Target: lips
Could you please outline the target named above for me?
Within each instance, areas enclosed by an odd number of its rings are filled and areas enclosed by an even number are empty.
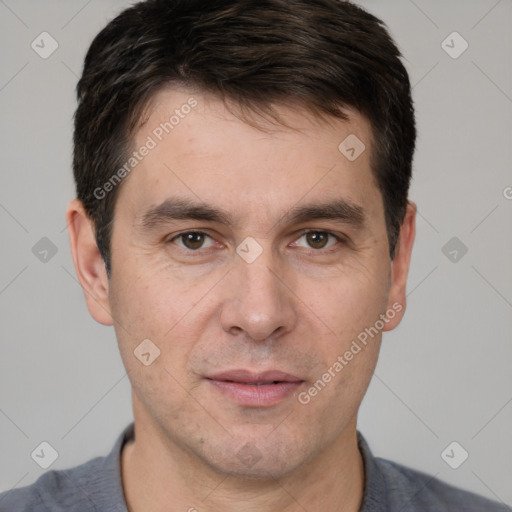
[[[269,384],[280,382],[302,382],[303,380],[296,376],[281,371],[275,370],[267,371],[258,373],[254,373],[247,370],[239,369],[224,372],[207,377],[212,380],[223,381],[227,381],[245,384],[254,384],[258,385]]]
[[[294,375],[282,371],[274,370],[256,373],[246,370],[238,369],[224,372],[213,375],[205,378],[213,388],[233,400],[240,405],[248,407],[265,407],[275,405],[291,395],[305,382],[305,381]]]

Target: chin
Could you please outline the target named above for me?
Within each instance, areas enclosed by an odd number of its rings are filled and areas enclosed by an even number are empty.
[[[230,477],[246,480],[251,480],[261,482],[269,481],[269,482],[285,478],[293,473],[298,468],[294,465],[290,465],[289,461],[277,461],[273,463],[268,462],[264,464],[260,462],[251,467],[245,465],[236,458],[229,461],[224,461],[214,466],[215,471]]]
[[[288,439],[284,442],[277,444],[265,443],[264,437],[256,441],[243,441],[230,446],[218,446],[212,449],[209,454],[203,454],[203,460],[215,471],[233,477],[247,480],[264,481],[269,481],[284,478],[290,475],[307,462],[308,457],[303,448],[300,452],[296,449],[297,445]]]

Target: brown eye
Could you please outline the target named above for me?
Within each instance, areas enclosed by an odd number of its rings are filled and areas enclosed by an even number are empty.
[[[190,249],[200,249],[204,242],[204,235],[200,233],[188,233],[180,236],[182,236],[182,238],[183,242],[186,247]]]
[[[297,240],[296,244],[302,247],[311,248],[317,250],[324,249],[330,247],[334,245],[342,239],[332,233],[325,231],[309,231],[304,233],[303,233],[301,237]],[[298,242],[303,239],[305,239],[306,245]]]
[[[325,247],[328,241],[329,234],[322,232],[310,232],[306,234],[306,240],[310,246],[316,249],[321,249]]]
[[[202,232],[186,232],[178,235],[171,240],[184,249],[195,251],[202,248],[209,247],[213,245],[213,241],[210,236]],[[209,243],[205,246],[205,242],[209,239]]]

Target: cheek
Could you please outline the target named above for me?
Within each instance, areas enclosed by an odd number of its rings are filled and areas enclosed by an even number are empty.
[[[163,338],[177,326],[179,322],[198,302],[197,294],[201,292],[196,287],[187,286],[187,281],[177,276],[174,270],[145,263],[134,257],[132,261],[120,263],[112,277],[110,299],[112,308],[119,323],[125,324],[128,331],[138,336]]]
[[[389,286],[389,278],[384,269],[378,271],[374,269],[363,271],[351,269],[325,279],[307,279],[302,282],[296,295],[308,298],[304,302],[309,310],[317,317],[317,322],[324,326],[326,331],[331,338],[335,336],[338,341],[335,346],[340,347],[365,329],[373,325],[382,313],[386,311]]]
[[[167,370],[174,375],[183,376],[186,371],[188,358],[194,345],[200,337],[212,313],[208,308],[208,302],[205,298],[212,287],[211,279],[205,279],[190,285],[190,280],[179,278],[164,268],[145,268],[141,265],[136,265],[134,260],[120,263],[112,277],[109,297],[113,315],[115,319],[114,324],[120,352],[126,367],[137,375],[141,367],[141,361],[137,360],[134,353],[143,340],[149,339],[157,348],[155,352],[161,351],[150,368]],[[163,373],[160,378],[168,378]],[[156,378],[151,374],[150,379]]]
[[[352,268],[352,272],[344,272],[332,277],[319,286],[318,281],[304,282],[300,293],[308,298],[306,303],[308,310],[313,312],[311,328],[323,333],[315,337],[315,350],[321,355],[322,365],[316,371],[314,389],[310,389],[319,408],[329,409],[334,402],[344,404],[337,413],[331,410],[334,419],[356,411],[370,381],[378,359],[382,329],[380,314],[386,314],[389,277],[384,266],[366,264],[364,270]],[[306,395],[303,400],[309,400]]]
[[[118,272],[119,280],[113,275],[110,298],[111,306],[115,320],[114,324],[120,353],[138,402],[144,404],[144,408],[163,423],[175,421],[187,400],[187,395],[184,389],[190,389],[191,382],[187,374],[187,362],[200,328],[192,319],[199,321],[200,317],[195,312],[200,309],[198,305],[200,290],[195,293],[175,282],[171,282],[160,275],[148,273],[149,277],[132,272],[126,267],[121,267]]]

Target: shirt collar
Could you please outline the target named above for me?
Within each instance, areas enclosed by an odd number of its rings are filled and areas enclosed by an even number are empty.
[[[362,434],[358,431],[357,433],[358,447],[363,459],[365,478],[364,491],[362,505],[359,512],[388,512],[388,504],[385,479],[378,467],[375,458]]]

